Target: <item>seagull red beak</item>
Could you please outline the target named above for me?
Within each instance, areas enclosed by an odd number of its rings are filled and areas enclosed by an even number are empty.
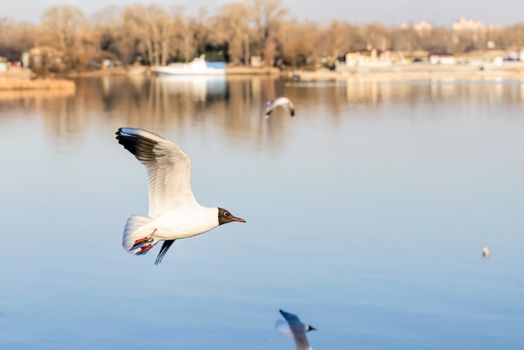
[[[246,222],[243,218],[232,216],[231,219],[231,221],[239,222],[243,223],[247,223]]]

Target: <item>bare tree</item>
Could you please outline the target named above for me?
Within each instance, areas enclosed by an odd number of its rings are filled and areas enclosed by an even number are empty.
[[[17,56],[19,56],[19,53],[12,39],[16,32],[16,28],[13,22],[7,18],[0,18],[0,56],[5,56],[9,58],[9,59],[13,59]]]
[[[382,25],[378,24],[370,24],[365,27],[366,37],[368,48],[373,48],[381,50],[386,50],[390,48],[390,32],[388,28]]]
[[[124,12],[124,30],[126,30],[131,38],[143,45],[147,59],[152,65],[165,65],[168,60],[170,52],[170,44],[176,35],[177,31],[174,18],[168,14],[162,7],[155,5],[144,6],[142,5],[133,5],[126,8]]]
[[[494,31],[493,36],[495,42],[499,47],[504,48],[512,49],[519,48],[524,48],[524,24],[519,25],[515,25],[503,28],[500,28]]]
[[[334,21],[326,25],[287,19],[288,11],[281,0],[251,0],[247,2],[235,1],[224,5],[214,15],[201,11],[195,16],[185,16],[181,10],[170,11],[158,5],[134,5],[121,8],[113,7],[102,10],[88,22],[81,10],[72,6],[53,6],[46,10],[39,25],[18,22],[5,18],[0,18],[0,56],[5,56],[12,60],[19,60],[21,53],[37,46],[50,46],[49,51],[58,50],[59,59],[69,68],[86,67],[94,58],[115,57],[127,64],[135,62],[139,56],[143,58],[143,63],[154,65],[164,65],[173,60],[190,60],[197,55],[214,51],[220,57],[222,49],[227,50],[226,58],[235,64],[249,64],[251,54],[262,56],[267,65],[272,65],[277,61],[294,67],[307,66],[313,67],[321,61],[332,65],[336,59],[349,51],[357,51],[373,48],[381,50],[461,53],[476,50],[486,49],[487,45],[501,49],[521,50],[524,46],[524,25],[501,27],[459,27],[451,28],[431,26],[404,25],[395,27],[376,24],[356,25],[343,21]]]
[[[250,25],[252,14],[244,3],[232,3],[224,5],[220,10],[218,14],[213,18],[215,40],[226,42],[228,47],[228,52],[230,59],[233,63],[238,64],[243,60],[244,64],[249,64],[249,46],[250,40],[253,36]]]
[[[335,59],[349,51],[360,50],[366,49],[368,44],[366,35],[362,29],[345,22],[337,21],[333,21],[321,32],[322,38],[319,43],[319,48],[322,48],[322,53]]]
[[[172,40],[174,40],[173,46],[174,45],[177,51],[183,60],[188,61],[192,59],[196,54],[197,49],[195,48],[198,46],[193,28],[193,23],[185,19],[180,18],[178,22],[178,27],[180,28],[180,32],[178,36]]]
[[[251,8],[254,23],[256,46],[259,53],[263,53],[266,64],[272,65],[274,58],[276,42],[276,33],[282,25],[285,16],[288,10],[284,6],[281,0],[253,0]]]
[[[100,57],[112,57],[118,59],[126,64],[134,63],[137,55],[137,45],[125,29],[123,21],[124,15],[124,11],[121,7],[110,5],[100,10],[91,16],[89,22],[92,29],[92,36],[96,42],[97,54]]]
[[[323,36],[321,28],[315,24],[309,22],[301,23],[293,20],[291,21],[287,21],[282,24],[282,29],[278,36],[281,43],[283,56],[286,63],[290,64],[294,67],[300,66],[313,65],[317,63],[319,57],[323,56],[321,44]]]
[[[86,19],[82,11],[74,6],[64,5],[53,6],[46,10],[42,18],[42,29],[45,36],[46,44],[60,50],[65,54],[65,58],[68,60],[67,64],[71,67],[75,66],[75,60],[77,57],[75,49],[79,48],[81,36],[86,27]]]
[[[201,54],[205,53],[207,44],[212,42],[213,40],[215,29],[210,27],[208,23],[212,21],[210,19],[208,22],[208,15],[205,10],[201,9],[198,14],[194,17],[190,17],[187,19],[186,30],[186,35],[190,36],[192,41],[193,54],[201,55]],[[190,59],[193,57],[186,57],[186,59]]]

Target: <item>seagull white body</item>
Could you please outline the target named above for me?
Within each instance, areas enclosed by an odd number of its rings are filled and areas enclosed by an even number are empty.
[[[184,206],[171,210],[167,211],[149,223],[143,226],[144,231],[157,229],[154,235],[158,240],[167,240],[187,238],[207,232],[219,226],[218,217],[218,208],[208,208],[197,204]]]
[[[293,117],[295,113],[294,105],[293,104],[288,98],[284,97],[280,97],[273,100],[269,101],[266,102],[266,106],[265,117],[269,119],[269,115],[278,107],[281,107],[286,109],[290,114]]]
[[[490,257],[491,255],[491,253],[489,249],[487,248],[489,247],[484,247],[482,250],[482,256],[486,258]]]
[[[280,314],[283,316],[289,327],[294,339],[296,348],[298,350],[312,350],[306,335],[307,332],[311,331],[316,329],[310,325],[307,325],[301,322],[297,315],[281,310],[279,310]]]
[[[136,255],[143,255],[147,253],[160,241],[165,241],[155,263],[160,263],[167,251],[176,239],[187,238],[207,232],[222,224],[235,221],[241,222],[245,221],[232,215],[226,210],[216,207],[204,207],[197,202],[193,195],[190,182],[191,162],[188,156],[176,145],[159,136],[144,130],[132,128],[120,128],[117,132],[117,140],[142,163],[146,166],[148,177],[149,209],[147,217],[134,215],[129,218],[123,234],[123,247],[129,252]]]

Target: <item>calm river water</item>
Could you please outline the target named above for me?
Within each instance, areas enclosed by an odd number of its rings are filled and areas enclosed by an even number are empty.
[[[469,82],[460,81],[416,82],[289,83],[263,78],[221,80],[104,78],[79,80],[76,94],[0,92],[0,209],[1,214],[0,295],[0,349],[225,349],[294,349],[293,340],[281,336],[273,330],[279,308],[295,313],[319,330],[308,335],[314,349],[523,349],[524,339],[524,83],[513,81]],[[143,127],[176,142],[193,158],[193,191],[203,205],[224,207],[247,219],[247,225],[229,224],[196,238],[177,241],[160,266],[153,265],[157,250],[142,258],[129,255],[121,248],[121,234],[128,215],[148,213],[144,168],[114,140],[114,131],[121,126]],[[263,119],[264,100],[284,95],[295,101],[297,114],[293,119],[281,111]],[[480,255],[485,245],[493,252],[489,261]]]

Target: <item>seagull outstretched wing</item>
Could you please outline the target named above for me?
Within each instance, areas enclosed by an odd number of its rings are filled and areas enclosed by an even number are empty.
[[[293,117],[295,115],[295,111],[293,103],[287,98],[285,97],[280,97],[273,100],[269,101],[266,102],[266,107],[265,116],[267,117],[273,112],[275,108],[280,107],[286,109],[289,114]]]
[[[306,325],[302,323],[298,317],[294,314],[281,310],[279,310],[280,313],[288,323],[294,338],[297,350],[310,350],[312,349],[308,341],[306,334]]]
[[[180,149],[176,144],[172,143],[157,135],[141,129],[124,127],[119,129],[116,133],[118,141],[142,163],[146,166],[148,178],[149,208],[149,216],[153,218],[157,217],[166,210],[197,203],[192,192],[190,180],[191,170],[191,161],[185,152]]]

